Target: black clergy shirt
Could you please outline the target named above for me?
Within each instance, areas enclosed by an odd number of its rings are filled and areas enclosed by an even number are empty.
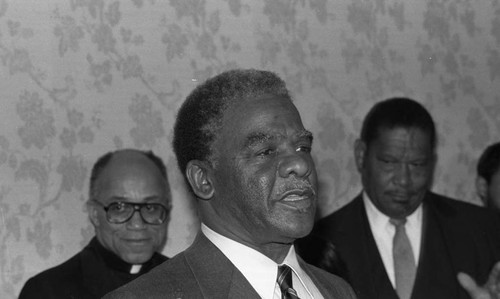
[[[168,258],[156,252],[147,263],[143,264],[139,272],[135,274],[131,274],[132,265],[125,262],[113,253],[104,248],[95,237],[94,237],[84,249],[74,256],[65,262],[55,267],[42,272],[28,280],[21,291],[19,299],[44,298],[50,299],[67,298],[81,299],[86,298],[100,298],[109,292],[129,282],[150,270],[168,259]]]

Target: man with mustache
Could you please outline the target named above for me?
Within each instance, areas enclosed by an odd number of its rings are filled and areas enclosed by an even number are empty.
[[[355,142],[355,161],[362,178],[363,191],[349,204],[318,222],[313,233],[332,242],[347,271],[346,278],[361,299],[384,299],[471,298],[494,298],[499,282],[500,265],[493,266],[500,258],[500,224],[494,214],[484,208],[447,198],[430,191],[435,163],[437,138],[434,122],[425,108],[416,101],[405,98],[393,98],[378,103],[370,110],[363,123],[360,139]],[[299,242],[298,246],[307,246],[307,239]],[[482,288],[476,285],[476,281],[481,284],[487,283]]]
[[[179,166],[196,198],[202,224],[201,230],[190,247],[141,278],[109,294],[106,298],[285,298],[355,298],[354,293],[348,284],[338,277],[305,263],[295,252],[293,245],[294,240],[305,236],[312,230],[316,205],[317,183],[315,167],[311,156],[312,134],[304,128],[299,114],[283,81],[271,72],[255,70],[232,70],[213,77],[195,89],[187,98],[179,110],[175,124],[173,146]]]

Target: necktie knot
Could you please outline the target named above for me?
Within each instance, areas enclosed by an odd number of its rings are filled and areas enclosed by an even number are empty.
[[[296,292],[293,288],[292,279],[292,272],[290,267],[286,265],[279,265],[278,268],[277,282],[280,288],[282,296],[282,299],[299,299]]]
[[[407,221],[407,219],[405,218],[392,218],[388,221],[397,228],[404,226]]]

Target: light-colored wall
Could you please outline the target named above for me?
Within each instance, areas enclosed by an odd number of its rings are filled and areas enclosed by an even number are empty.
[[[174,207],[165,254],[172,256],[189,245],[198,227],[193,204],[187,193],[170,146],[174,118],[179,105],[198,82],[229,68],[252,67],[275,71],[287,81],[306,125],[315,135],[314,154],[321,181],[321,214],[329,213],[345,203],[360,191],[359,177],[354,167],[352,149],[364,115],[375,102],[394,96],[410,96],[422,102],[434,116],[439,129],[438,161],[434,191],[479,204],[473,185],[475,164],[482,149],[500,137],[500,1],[436,0],[354,0],[346,1],[308,0],[127,0],[119,1],[85,0],[0,0],[0,298],[15,298],[25,281],[34,274],[60,263],[79,251],[94,233],[85,213],[89,172],[94,161],[105,152],[124,147],[152,149],[166,161],[174,196]]]

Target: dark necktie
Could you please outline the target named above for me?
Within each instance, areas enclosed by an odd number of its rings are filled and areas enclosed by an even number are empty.
[[[299,299],[296,292],[293,288],[292,281],[292,275],[291,268],[286,265],[280,265],[282,266],[278,266],[278,271],[277,282],[280,288],[281,292],[281,298],[284,299]]]
[[[393,240],[393,253],[396,287],[396,291],[400,299],[409,299],[411,295],[416,273],[416,266],[412,248],[405,230],[406,217],[402,219],[390,219],[390,223],[395,226],[395,234]]]

